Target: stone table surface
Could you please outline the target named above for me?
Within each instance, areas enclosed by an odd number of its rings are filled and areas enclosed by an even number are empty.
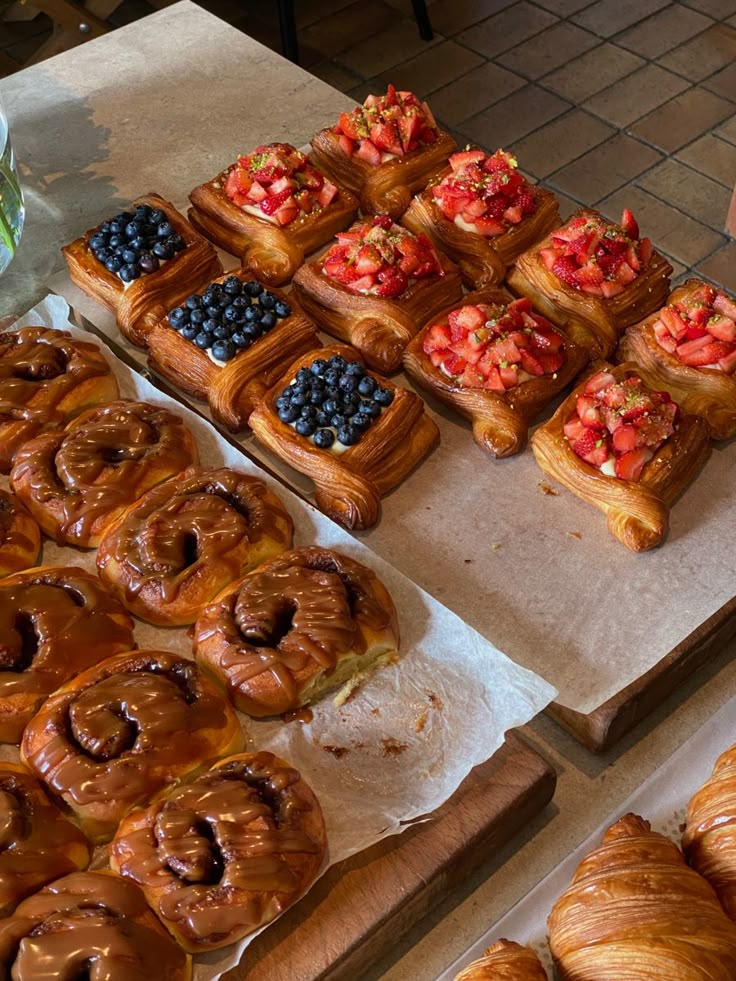
[[[135,23],[0,81],[0,95],[5,103],[26,194],[27,222],[18,255],[0,284],[0,315],[26,309],[46,292],[44,283],[62,266],[59,248],[106,215],[127,205],[134,196],[154,190],[181,206],[190,188],[215,174],[237,154],[262,141],[283,140],[299,146],[351,104],[351,100],[186,0]],[[382,963],[370,966],[363,977],[391,981],[430,981],[558,863],[722,705],[736,693],[736,646],[732,644],[607,755],[594,757],[548,719],[541,716],[524,729],[524,736],[555,765],[560,777],[554,802],[499,854],[479,857],[475,874],[397,944]]]

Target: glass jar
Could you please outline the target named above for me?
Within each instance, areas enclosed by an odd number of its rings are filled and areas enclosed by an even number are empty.
[[[7,119],[0,101],[0,274],[6,269],[15,254],[20,238],[24,221],[24,203],[16,166],[11,145]]]

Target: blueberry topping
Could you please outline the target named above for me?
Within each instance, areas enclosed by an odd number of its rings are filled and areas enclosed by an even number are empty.
[[[306,394],[299,393],[292,395],[292,405],[300,409],[307,404],[308,400]]]
[[[317,414],[315,418],[317,425],[324,427],[328,427],[330,424],[330,415],[324,411],[320,410]]]
[[[341,355],[335,355],[331,357],[329,362],[330,366],[340,371],[344,370],[346,366],[346,361]]]
[[[168,260],[172,258],[175,253],[174,249],[168,242],[158,241],[153,244],[152,250],[153,254],[162,260]]]
[[[275,401],[275,407],[277,411],[290,405],[290,399],[285,395],[280,395]]]
[[[370,417],[360,411],[351,417],[351,424],[359,433],[365,430],[370,426],[372,421]]]
[[[124,239],[119,233],[111,235],[108,241],[109,247],[115,249],[124,244]]]
[[[247,295],[237,295],[232,301],[232,306],[238,309],[244,309],[250,306],[251,300]]]
[[[359,362],[354,361],[347,364],[345,368],[345,373],[349,376],[355,376],[359,378],[365,375],[365,370]]]
[[[332,445],[334,443],[335,437],[331,429],[322,428],[317,430],[317,431],[314,435],[314,443],[318,448],[325,449],[329,449]]]
[[[133,220],[125,226],[124,231],[125,236],[129,239],[133,239],[141,235],[144,228],[144,223],[141,221],[137,221]]]
[[[235,347],[230,340],[216,340],[212,347],[212,353],[215,358],[221,361],[227,362],[234,357],[236,352]]]
[[[262,335],[262,331],[260,325],[251,323],[244,326],[242,330],[243,335],[251,341],[255,340]]]
[[[278,301],[276,296],[269,292],[265,291],[260,294],[259,303],[265,309],[273,309],[276,305]]]
[[[338,384],[340,389],[349,394],[356,390],[358,386],[358,380],[354,375],[344,374],[340,378]]]
[[[201,349],[206,350],[210,346],[211,340],[210,336],[207,333],[201,332],[195,336],[194,341],[195,345]]]
[[[152,273],[159,269],[161,261],[170,259],[186,245],[160,209],[152,209],[148,204],[136,205],[134,212],[125,211],[100,224],[90,237],[89,246],[97,260],[105,264],[114,257],[115,262],[108,268],[127,283],[141,275]]]
[[[297,420],[295,426],[296,432],[303,436],[310,436],[316,431],[316,425],[315,421],[310,419],[301,418]]]
[[[311,382],[311,371],[307,368],[302,368],[297,371],[295,378],[297,383],[304,385],[309,382]]]
[[[331,398],[323,401],[323,410],[331,415],[339,411],[340,403],[335,399]]]
[[[240,313],[239,308],[233,305],[229,305],[224,308],[223,313],[223,318],[227,321],[233,322],[238,320]]]
[[[159,209],[150,209],[150,206],[144,205],[148,219],[151,225],[158,225],[165,219],[165,215],[163,211]]]
[[[331,418],[330,423],[332,427],[338,430],[348,424],[348,419],[344,414],[340,413],[334,413]]]
[[[371,418],[377,418],[381,413],[381,406],[375,402],[369,402],[363,401],[360,405],[360,412],[367,415]]]
[[[242,284],[240,280],[237,276],[229,276],[222,284],[223,291],[230,297],[240,296],[242,292]]]
[[[339,442],[346,446],[350,446],[355,444],[359,441],[360,435],[356,429],[351,425],[346,425],[337,429],[337,438]]]
[[[107,269],[111,272],[118,272],[124,264],[123,260],[120,256],[112,255],[105,261],[105,265]]]
[[[199,326],[195,324],[186,324],[181,331],[182,336],[187,340],[193,341],[195,337],[199,334]]]
[[[157,236],[161,239],[167,239],[175,234],[175,230],[171,222],[164,220],[158,225],[157,232]]]
[[[198,308],[202,306],[202,301],[200,295],[194,294],[188,297],[186,301],[186,306],[192,310]]]
[[[330,367],[324,372],[324,379],[327,386],[337,386],[340,378],[340,370]]]
[[[316,359],[311,365],[309,369],[312,374],[316,376],[321,376],[324,372],[327,366],[327,362],[322,359]]]
[[[394,397],[394,393],[391,389],[378,388],[373,395],[373,400],[383,407],[389,406],[393,401]]]
[[[317,413],[317,409],[313,406],[307,405],[301,408],[301,417],[307,419],[316,419]]]
[[[325,396],[323,391],[319,389],[313,389],[310,394],[309,400],[312,405],[319,406],[323,404]]]
[[[261,315],[260,322],[265,331],[271,329],[276,325],[277,321],[276,315],[272,311],[267,311]]]
[[[251,306],[246,308],[244,312],[245,320],[251,323],[259,319],[260,315],[260,309],[256,306]]]
[[[299,409],[290,405],[278,411],[279,420],[289,424],[299,418]]]
[[[140,256],[139,265],[141,272],[147,274],[155,271],[160,267],[160,263],[157,257],[148,252]]]
[[[278,301],[274,307],[274,311],[278,317],[283,318],[287,318],[291,313],[291,309],[289,305],[282,301]]]
[[[107,242],[107,235],[97,232],[89,238],[89,247],[95,252],[105,246]]]
[[[248,296],[255,297],[260,296],[264,292],[264,288],[258,281],[248,281],[244,286],[244,290]]]
[[[235,346],[239,348],[245,348],[249,346],[253,341],[242,332],[238,331],[232,334],[232,341]]]
[[[219,326],[219,321],[211,317],[207,317],[202,323],[202,330],[208,333],[213,333],[215,329]]]
[[[112,253],[110,249],[105,247],[99,249],[94,253],[97,260],[104,264],[108,258],[110,258]]]
[[[206,317],[205,311],[201,308],[196,308],[191,310],[190,319],[193,324],[201,325],[205,321]]]
[[[176,307],[170,311],[168,315],[169,323],[173,326],[177,324],[181,326],[189,320],[189,313],[187,309],[183,307]]]
[[[371,396],[376,388],[376,381],[370,376],[366,376],[361,379],[358,386],[358,393],[363,396]]]
[[[229,327],[223,326],[217,326],[212,332],[214,337],[219,340],[224,340],[229,339],[231,335],[231,331]]]
[[[131,282],[140,276],[140,274],[137,268],[131,264],[127,264],[122,266],[118,272],[119,277],[125,282]]]

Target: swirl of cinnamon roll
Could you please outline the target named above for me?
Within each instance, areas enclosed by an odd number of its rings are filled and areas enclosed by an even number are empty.
[[[46,431],[60,429],[72,418],[90,407],[117,398],[118,386],[109,366],[97,345],[73,338],[70,333],[41,327],[26,327],[16,331],[0,333],[0,472],[9,472],[15,452],[25,442]]]
[[[175,788],[149,807],[132,812],[122,821],[111,847],[111,867],[141,885],[151,907],[185,950],[196,952],[217,948],[241,939],[280,914],[300,896],[316,877],[326,852],[325,824],[316,797],[295,769],[268,751],[234,756],[221,761],[191,783]]]
[[[38,558],[41,546],[41,535],[38,525],[15,495],[0,489],[0,577],[26,569],[35,564]]]
[[[141,619],[162,626],[193,624],[205,604],[211,601],[225,586],[292,544],[293,524],[281,501],[262,480],[224,468],[208,470],[192,468],[151,490],[110,529],[99,546],[97,561],[100,578],[125,606]]]
[[[91,410],[74,420],[64,432],[43,435],[25,444],[16,454],[11,474],[12,487],[46,533],[60,543],[86,547],[96,547],[105,531],[125,510],[151,488],[197,462],[197,451],[193,436],[179,417],[165,408],[142,402],[120,400]]]
[[[18,742],[26,725],[47,696],[72,677],[103,659],[129,649],[134,645],[132,620],[120,604],[105,591],[97,578],[80,568],[41,566],[0,580],[0,742]]]
[[[327,691],[341,685],[396,653],[400,639],[395,607],[386,588],[369,568],[343,555],[321,547],[304,547],[280,554],[228,588],[202,614],[195,625],[194,647],[197,660],[225,685],[237,709],[256,717],[283,713],[314,702]]]
[[[42,979],[103,979],[112,981],[190,981],[191,959],[173,942],[148,908],[141,890],[136,885],[109,872],[74,872],[57,880],[21,903],[12,916],[0,921],[0,976],[18,981],[38,981]]]
[[[49,801],[40,783],[23,767],[18,764],[0,762],[0,916],[7,916],[14,910],[19,901],[58,877],[86,867],[90,857],[90,844],[79,829],[63,816],[57,807]]]
[[[190,660],[169,652],[135,650],[106,660],[78,676],[49,697],[23,733],[21,759],[70,807],[88,836],[97,841],[109,840],[123,816],[133,807],[148,800],[170,782],[196,771],[210,758],[238,751],[244,743],[240,723],[226,700]]]

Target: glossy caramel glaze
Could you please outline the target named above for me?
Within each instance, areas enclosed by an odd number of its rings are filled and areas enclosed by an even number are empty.
[[[38,558],[41,545],[41,534],[38,525],[15,495],[0,489],[0,578],[33,566]]]
[[[225,759],[192,783],[174,789],[162,800],[143,810],[134,811],[122,822],[111,848],[113,866],[142,886],[154,911],[188,951],[220,947],[243,937],[270,920],[295,901],[317,874],[325,853],[325,829],[319,804],[297,770],[267,751]]]
[[[131,648],[134,644],[132,620],[119,603],[106,592],[97,578],[78,567],[39,567],[0,580],[0,742],[19,742],[24,727],[46,697],[69,679],[105,658]]]
[[[72,422],[65,432],[41,436],[25,444],[15,457],[11,478],[14,489],[47,534],[62,543],[88,547],[96,546],[106,528],[128,507],[152,487],[197,461],[197,453],[193,437],[179,416],[162,407],[143,402],[120,400],[92,410]]]
[[[16,764],[1,762],[0,767],[0,916],[9,916],[19,901],[54,879],[76,870],[85,868],[90,858],[90,844],[80,830],[64,817],[56,806],[49,801],[40,783],[24,768]]]
[[[243,744],[240,724],[224,698],[191,661],[167,651],[132,651],[107,660],[74,679],[49,698],[25,730],[21,750],[23,761],[76,813],[87,833],[99,841],[110,837],[123,816],[135,805],[141,804],[171,781],[197,770],[208,758],[237,750]]]
[[[190,977],[189,959],[169,938],[148,909],[143,895],[136,885],[110,873],[100,872],[80,872],[65,876],[23,902],[13,916],[0,921],[0,972],[2,976],[20,981],[99,979],[106,981],[185,981]]]
[[[87,407],[118,397],[118,388],[109,366],[97,345],[72,338],[68,332],[36,327],[27,327],[19,330],[0,334],[0,471],[8,473],[15,452],[21,444],[45,431],[62,429],[67,421]]]
[[[108,532],[98,549],[97,562],[101,578],[124,605],[144,620],[164,626],[193,623],[204,605],[212,600],[220,590],[267,558],[292,545],[293,523],[281,502],[263,480],[224,468],[209,470],[193,468],[153,489]]]
[[[318,547],[303,547],[277,556],[231,587],[202,614],[195,627],[195,655],[225,683],[238,708],[256,716],[281,713],[300,707],[303,691],[317,675],[333,672],[340,660],[349,655],[364,655],[373,645],[389,650],[398,648],[397,614],[387,591],[370,569],[343,555]]]

